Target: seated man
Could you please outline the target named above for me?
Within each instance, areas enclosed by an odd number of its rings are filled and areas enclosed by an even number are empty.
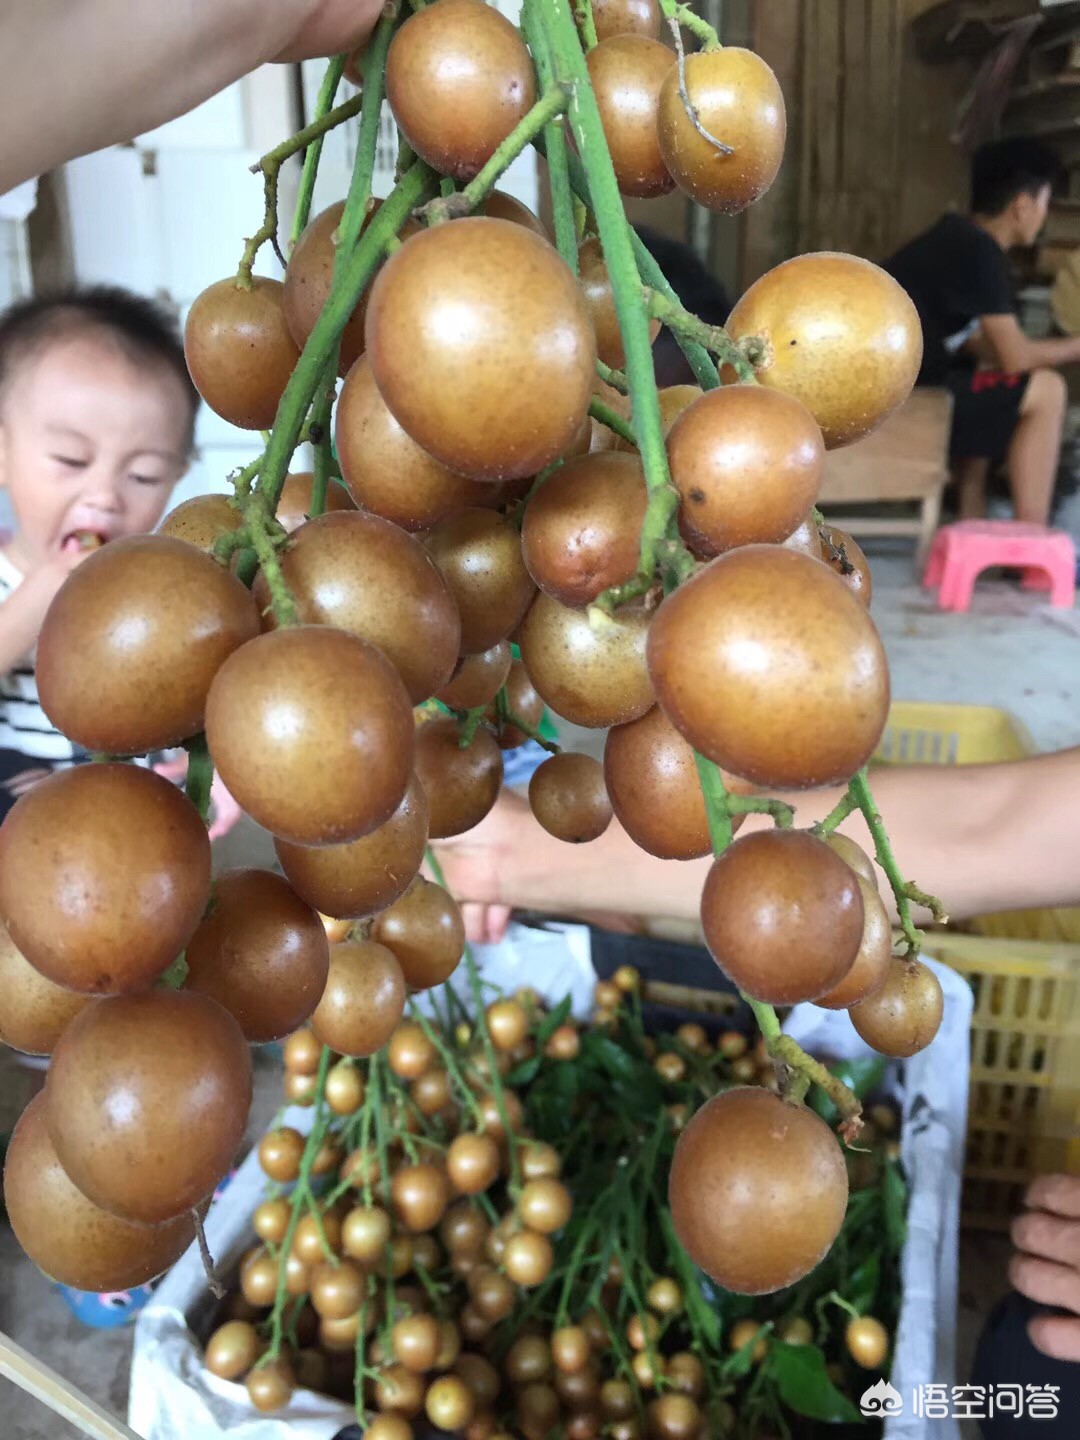
[[[1052,187],[1062,170],[1055,153],[1033,140],[1017,138],[989,142],[973,156],[971,214],[946,213],[933,227],[904,246],[885,266],[911,295],[921,317],[925,349],[919,384],[949,387],[955,400],[951,447],[959,479],[959,519],[978,518],[985,514],[986,482],[990,465],[1006,458],[1016,519],[1046,525],[1050,514],[1066,403],[1066,384],[1053,367],[1080,361],[1080,338],[1030,339],[1018,324],[1008,252],[1013,248],[1032,245],[1046,221]]]

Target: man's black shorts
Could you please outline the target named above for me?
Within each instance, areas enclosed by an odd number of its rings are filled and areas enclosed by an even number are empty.
[[[956,372],[949,376],[947,383],[955,398],[950,448],[953,459],[982,458],[997,462],[1004,457],[1019,420],[1021,406],[1031,376],[1025,372],[1013,373],[990,370]]]

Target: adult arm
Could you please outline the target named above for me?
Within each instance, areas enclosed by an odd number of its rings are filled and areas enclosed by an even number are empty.
[[[981,335],[1000,369],[1009,372],[1024,372],[1041,367],[1052,367],[1080,362],[1080,337],[1033,339],[1024,333],[1015,314],[987,314],[981,317]]]
[[[1080,753],[1079,749],[993,766],[935,767],[883,767],[872,775],[875,798],[885,820],[901,872],[939,896],[954,920],[997,910],[1080,904]],[[597,841],[575,847],[552,838],[535,822],[524,798],[506,792],[480,827],[436,848],[451,891],[462,901],[531,909],[566,915],[599,910],[655,918],[696,919],[709,860],[677,862],[659,861],[637,848],[616,820]],[[831,789],[784,797],[796,806],[796,824],[809,825],[827,814],[842,792]],[[861,815],[853,815],[840,828],[869,849],[871,843]],[[752,815],[745,828],[772,823]]]
[[[265,62],[331,54],[356,47],[367,37],[381,9],[381,0],[5,0],[0,13],[0,193],[69,159],[129,139],[188,111]]]

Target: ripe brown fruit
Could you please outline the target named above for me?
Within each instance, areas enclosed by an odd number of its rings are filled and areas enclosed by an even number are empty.
[[[658,0],[592,0],[592,13],[598,41],[602,41],[621,34],[638,34],[655,39],[661,31],[662,14]]]
[[[280,1127],[265,1133],[258,1148],[260,1166],[269,1178],[280,1183],[289,1183],[297,1178],[305,1146],[304,1136],[291,1127]]]
[[[398,959],[407,984],[411,989],[422,990],[443,983],[455,970],[462,956],[465,940],[464,924],[457,901],[442,887],[419,876],[400,899],[376,916],[372,934],[374,939],[391,949]]]
[[[325,916],[361,918],[383,910],[402,896],[420,868],[428,838],[428,802],[422,786],[414,774],[400,803],[389,819],[366,836],[345,845],[301,846],[276,838],[275,852],[288,880],[295,892]]]
[[[491,1227],[482,1212],[467,1201],[459,1201],[447,1210],[439,1225],[439,1237],[448,1253],[455,1261],[464,1257],[480,1261],[491,1233]],[[470,1294],[478,1287],[484,1271],[479,1269],[468,1276]]]
[[[48,1126],[61,1164],[84,1195],[111,1212],[149,1225],[172,1219],[208,1197],[227,1170],[242,1139],[252,1098],[251,1054],[235,1019],[208,997],[191,992],[156,991],[104,1000],[82,1012],[66,1029],[54,1053],[46,1087]]]
[[[256,1235],[265,1243],[276,1246],[282,1243],[287,1229],[291,1212],[288,1201],[283,1198],[263,1201],[255,1211],[252,1218],[252,1227]]]
[[[389,1067],[399,1078],[414,1080],[426,1073],[436,1061],[437,1051],[421,1025],[414,1021],[405,1021],[398,1026],[390,1040],[387,1056]]]
[[[417,1109],[425,1116],[448,1115],[454,1110],[455,1100],[447,1071],[439,1067],[428,1071],[416,1080],[410,1088],[410,1096]]]
[[[0,914],[18,950],[49,980],[82,993],[113,994],[142,989],[154,982],[184,947],[199,923],[210,892],[210,848],[205,828],[194,806],[175,787],[151,771],[124,764],[94,764],[56,772],[16,801],[0,830]]]
[[[884,728],[889,704],[888,667],[879,635],[864,608],[826,567],[780,546],[746,546],[718,557],[667,598],[653,617],[648,644],[649,676],[666,714],[696,750],[732,772],[762,786],[803,788],[846,780],[870,758]]]
[[[141,534],[114,541],[87,558],[66,580],[47,611],[38,642],[36,672],[42,707],[55,726],[85,749],[130,756],[173,746],[202,729],[208,689],[223,660],[258,633],[258,617],[250,595],[242,584],[211,557],[174,538]]]
[[[238,531],[243,522],[240,510],[227,495],[220,493],[209,493],[195,496],[180,503],[164,517],[158,529],[157,534],[183,541],[209,553],[220,536]]]
[[[515,999],[503,999],[494,1002],[487,1007],[486,1014],[487,1029],[496,1048],[504,1052],[511,1052],[523,1044],[527,1036],[529,1023],[528,1014],[522,1005]]]
[[[379,1207],[356,1207],[348,1212],[342,1224],[342,1245],[345,1254],[365,1264],[373,1264],[379,1261],[391,1236],[391,1224],[389,1214]]]
[[[395,1172],[391,1186],[391,1202],[397,1222],[408,1232],[419,1233],[433,1229],[445,1213],[449,1198],[449,1188],[445,1171],[432,1164],[421,1162],[403,1166]]]
[[[0,924],[0,992],[3,996],[3,1007],[0,1011],[0,1043],[31,1055],[47,1055],[51,1053],[68,1023],[93,1000],[91,996],[74,992],[49,980],[26,960],[4,927]]]
[[[280,556],[281,573],[303,623],[338,627],[378,647],[397,669],[414,704],[423,702],[450,677],[456,664],[462,632],[452,593],[419,542],[389,521],[362,512],[338,513],[312,519],[295,531]],[[276,626],[264,580],[258,581],[254,593],[264,615],[264,629]]]
[[[551,1271],[554,1258],[553,1246],[547,1236],[531,1230],[523,1230],[511,1236],[507,1240],[502,1262],[504,1271],[512,1281],[523,1288],[531,1288],[542,1283]]]
[[[579,431],[591,397],[596,354],[595,339],[584,302],[571,271],[547,242],[513,222],[471,217],[429,229],[409,239],[387,262],[373,288],[367,323],[368,352],[377,385],[391,411],[413,439],[438,460],[459,473],[492,481],[531,476],[564,453]]]
[[[777,830],[752,833],[737,840],[713,862],[702,892],[701,918],[708,950],[727,976],[755,999],[784,1005],[817,998],[841,984],[853,965],[863,936],[864,912],[857,876],[824,842],[803,831]]]
[[[488,509],[474,507],[459,511],[434,528],[425,539],[427,551],[442,575],[456,603],[461,623],[460,652],[467,655],[487,650],[516,631],[536,590],[523,558],[521,537],[509,519]]]
[[[827,449],[849,444],[871,431],[907,398],[914,384],[922,359],[922,329],[916,309],[901,285],[873,263],[852,255],[827,252],[800,256],[782,263],[755,282],[737,303],[728,320],[728,332],[736,340],[758,335],[766,344],[766,355],[756,374],[761,384],[783,390],[801,400],[819,423]]]
[[[325,1090],[327,1104],[334,1114],[345,1116],[353,1114],[358,1110],[363,1102],[365,1090],[364,1079],[358,1068],[347,1061],[338,1061],[328,1072]]]
[[[554,755],[542,763],[532,775],[529,785],[529,803],[535,817],[547,832],[568,843],[582,843],[597,839],[607,828],[612,817],[612,806],[606,791],[603,768],[597,760],[585,754],[567,752]]]
[[[452,709],[465,710],[487,704],[492,701],[509,676],[512,656],[509,641],[502,640],[486,650],[462,657],[451,680],[436,693],[436,698]]]
[[[477,1194],[487,1189],[498,1176],[500,1165],[499,1151],[496,1142],[487,1134],[461,1133],[451,1143],[446,1156],[446,1168],[451,1182],[457,1190],[464,1194]]]
[[[344,201],[333,204],[309,221],[292,251],[286,272],[283,294],[284,315],[290,333],[297,346],[305,345],[329,294],[340,224],[344,209]],[[363,291],[342,331],[338,374],[345,376],[364,350],[364,326],[371,288],[369,284]],[[377,199],[370,207],[363,223],[361,235],[382,204]]]
[[[410,698],[395,668],[373,644],[326,626],[299,626],[264,634],[237,650],[216,674],[207,705],[207,736],[211,753],[228,790],[254,819],[279,836],[299,844],[344,843],[370,833],[390,818],[403,798],[412,771],[413,725]]]
[[[686,58],[684,74],[686,93],[702,127],[732,150],[726,155],[702,135],[691,120],[681,93],[677,66],[670,69],[660,94],[658,118],[659,147],[666,167],[678,186],[699,204],[721,214],[737,214],[763,195],[771,186],[782,162],[786,135],[786,115],[783,94],[772,69],[756,54],[741,47],[725,46],[719,49],[695,53]]]
[[[626,358],[614,301],[612,285],[599,240],[590,236],[580,245],[578,253],[579,280],[596,334],[598,358],[608,366],[620,370],[625,366]],[[650,325],[650,338],[655,340],[660,328],[659,321],[651,320]]]
[[[702,1433],[703,1416],[698,1406],[692,1398],[678,1393],[667,1393],[650,1402],[648,1409],[648,1420],[649,1434],[659,1440],[697,1440]]]
[[[343,1320],[357,1313],[363,1301],[366,1289],[364,1272],[350,1260],[344,1260],[336,1263],[322,1262],[313,1267],[310,1279],[311,1304],[322,1318],[333,1320]]]
[[[145,1283],[175,1263],[194,1237],[193,1219],[187,1212],[163,1225],[146,1226],[122,1219],[100,1208],[79,1191],[60,1164],[46,1125],[46,1096],[39,1093],[22,1113],[9,1140],[3,1176],[3,1195],[10,1223],[23,1250],[52,1280],[86,1291],[119,1291]]]
[[[834,1242],[845,1214],[848,1192],[845,1163],[839,1144],[825,1123],[806,1107],[785,1101],[761,1088],[737,1088],[713,1097],[693,1116],[676,1143],[669,1181],[669,1200],[674,1228],[693,1261],[723,1287],[741,1294],[765,1294],[795,1283],[817,1265]]]
[[[313,1213],[304,1214],[298,1222],[292,1241],[292,1254],[306,1265],[315,1265],[327,1257],[322,1241],[324,1235],[331,1252],[339,1254],[341,1249],[341,1220],[335,1211],[321,1212],[318,1223]]]
[[[323,925],[315,911],[301,900],[283,879],[267,870],[231,870],[214,883],[210,910],[185,949],[188,971],[185,988],[211,996],[235,1017],[249,1043],[264,1043],[288,1036],[309,1018],[325,988],[328,969],[328,945]]]
[[[276,512],[276,518],[287,532],[292,533],[309,518],[312,504],[313,472],[296,472],[285,477]],[[351,511],[356,508],[349,492],[340,485],[330,482],[327,487],[325,499],[324,513],[339,510]]]
[[[921,961],[897,958],[892,960],[884,985],[868,998],[849,1010],[851,1021],[860,1037],[879,1053],[896,1058],[907,1058],[928,1046],[940,1028],[943,1011],[943,993],[936,975]]]
[[[378,392],[367,357],[361,357],[349,372],[337,403],[335,423],[336,446],[343,478],[353,499],[365,510],[410,531],[426,529],[468,505],[479,504],[490,486],[454,473],[423,451],[400,426]]]
[[[497,189],[490,192],[479,207],[479,211],[489,218],[506,220],[523,226],[545,240],[551,239],[541,220],[524,204],[510,193]]]
[[[392,1327],[391,1342],[394,1359],[408,1369],[417,1373],[426,1373],[434,1367],[441,1339],[438,1321],[433,1316],[426,1314],[412,1314],[397,1320]]]
[[[587,56],[588,70],[620,190],[625,196],[654,197],[670,191],[675,185],[661,154],[657,128],[661,90],[668,75],[675,67],[674,53],[658,41],[642,35],[621,33],[597,45]]]
[[[851,1320],[845,1330],[845,1345],[850,1355],[862,1369],[880,1372],[889,1348],[889,1335],[882,1323],[873,1316],[863,1316]]]
[[[604,590],[630,579],[637,571],[641,529],[648,497],[639,458],[610,450],[570,460],[549,476],[527,504],[519,547],[529,574],[545,593],[566,606],[586,606]]]
[[[230,423],[252,431],[272,427],[280,400],[300,353],[286,322],[283,285],[277,280],[253,276],[250,289],[243,286],[233,277],[214,283],[197,296],[189,312],[184,331],[184,354],[193,383],[210,408]]]
[[[400,1020],[405,1006],[406,988],[400,965],[392,952],[382,945],[371,941],[346,941],[332,948],[326,988],[310,1020],[311,1028],[317,1039],[341,1054],[357,1057],[371,1056],[386,1044]]]
[[[429,1387],[424,1402],[426,1415],[431,1422],[442,1431],[461,1431],[472,1419],[476,1410],[476,1402],[472,1392],[463,1379],[455,1375],[440,1375]],[[438,0],[439,4],[447,0]]]
[[[877,891],[877,877],[873,862],[865,850],[848,836],[837,831],[832,831],[823,837],[826,844],[858,874],[868,881]]]
[[[829,1009],[847,1008],[872,996],[884,986],[890,970],[892,950],[892,927],[887,913],[874,884],[856,871],[856,878],[863,902],[863,932],[853,964],[838,985],[824,995],[818,996],[815,1003]]]
[[[386,93],[394,117],[414,152],[440,173],[461,180],[471,180],[536,101],[536,81],[532,62],[518,29],[505,16],[478,0],[438,0],[408,18],[392,41],[386,63]]]
[[[568,1374],[578,1374],[587,1367],[592,1353],[588,1335],[580,1325],[571,1325],[559,1328],[552,1334],[551,1341],[552,1358],[557,1369]]]
[[[429,834],[432,839],[441,839],[463,833],[478,824],[493,808],[502,785],[503,767],[502,754],[491,732],[482,726],[478,727],[468,746],[463,749],[460,744],[460,727],[455,719],[447,717],[425,721],[416,736],[415,757],[416,776],[426,792],[429,809]]]
[[[558,1180],[548,1176],[527,1181],[521,1191],[517,1204],[518,1213],[524,1225],[529,1229],[545,1234],[551,1234],[561,1229],[569,1221],[573,1207],[571,1196],[565,1185]]]
[[[258,1412],[269,1413],[285,1408],[291,1398],[295,1387],[295,1376],[290,1359],[280,1354],[276,1359],[251,1371],[245,1382],[251,1404]]]
[[[849,534],[833,526],[825,525],[822,530],[824,560],[859,600],[869,608],[872,595],[872,577],[868,561],[860,546]]]
[[[680,523],[696,555],[714,555],[745,543],[780,543],[790,535],[816,500],[825,456],[820,430],[805,406],[788,395],[759,386],[725,386],[704,394],[680,414],[667,437],[672,480],[680,494]]]
[[[659,706],[654,706],[637,720],[610,728],[604,749],[604,775],[607,794],[617,818],[636,845],[662,859],[694,859],[712,852],[705,804],[691,746],[673,726]]]
[[[283,1061],[286,1072],[301,1075],[316,1075],[321,1054],[321,1046],[309,1029],[303,1028],[298,1030],[285,1041],[283,1048]]]
[[[207,1341],[204,1360],[207,1369],[213,1374],[225,1380],[235,1380],[241,1378],[251,1369],[262,1350],[262,1343],[253,1325],[244,1321],[229,1321],[217,1328]]]
[[[406,1418],[392,1413],[377,1415],[371,1420],[364,1432],[366,1440],[414,1440],[414,1431]]]
[[[625,606],[598,629],[593,629],[586,611],[565,607],[541,592],[527,613],[519,634],[521,656],[537,692],[550,708],[569,722],[596,729],[626,723],[643,714],[655,702],[645,659],[646,640],[649,632],[649,617],[643,609]]]

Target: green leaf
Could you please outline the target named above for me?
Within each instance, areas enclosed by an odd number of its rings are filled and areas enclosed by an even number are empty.
[[[898,1252],[903,1248],[906,1238],[907,1187],[896,1163],[889,1162],[885,1165],[882,1180],[882,1196],[886,1233],[890,1246]]]
[[[825,1422],[857,1423],[861,1421],[860,1413],[848,1398],[839,1391],[827,1375],[823,1353],[814,1345],[794,1345],[774,1340],[764,1363],[770,1377],[776,1384],[783,1402],[798,1414]]]
[[[724,1360],[721,1367],[721,1376],[726,1381],[740,1378],[748,1374],[754,1362],[754,1351],[760,1340],[767,1337],[772,1329],[772,1321],[764,1324],[736,1351]]]
[[[641,1080],[643,1070],[649,1070],[643,1063],[636,1060],[621,1046],[607,1036],[594,1032],[587,1037],[586,1047],[589,1058],[595,1060],[603,1070],[616,1079],[636,1084]]]
[[[659,1212],[667,1244],[668,1252],[679,1279],[689,1317],[697,1334],[705,1340],[713,1350],[719,1349],[722,1343],[722,1326],[720,1314],[706,1299],[703,1293],[701,1273],[690,1259],[678,1238],[669,1212],[665,1208]]]
[[[511,1087],[519,1087],[530,1083],[536,1076],[540,1068],[541,1060],[540,1055],[535,1055],[515,1067],[507,1074],[503,1083]]]
[[[872,1310],[879,1282],[880,1266],[877,1254],[873,1254],[853,1271],[845,1288],[845,1297],[861,1314]]]
[[[570,1013],[572,997],[568,996],[545,1017],[537,1029],[536,1042],[538,1049],[542,1050],[556,1029],[563,1025]]]

